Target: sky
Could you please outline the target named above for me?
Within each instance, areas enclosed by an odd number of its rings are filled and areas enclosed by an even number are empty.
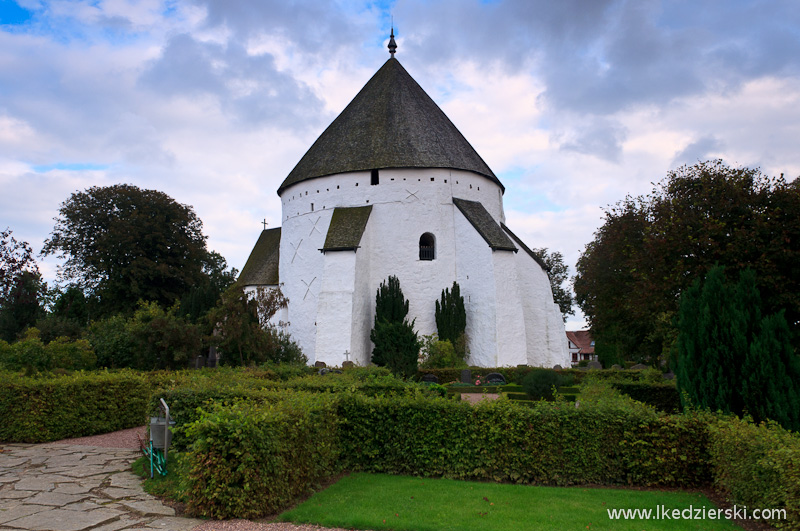
[[[241,270],[266,220],[269,228],[281,225],[277,188],[313,142],[390,56],[386,47],[392,24],[398,46],[397,59],[450,118],[505,185],[506,224],[530,246],[561,252],[573,275],[576,261],[603,221],[603,209],[629,196],[643,195],[679,166],[719,157],[732,166],[757,167],[770,176],[800,177],[800,4],[796,1],[695,0],[399,0],[393,1],[247,0],[0,0],[0,230],[7,227],[38,252],[52,231],[60,205],[75,191],[122,183],[163,191],[180,203],[191,205],[202,221],[209,246]],[[48,282],[57,280],[58,258],[38,257],[39,268]],[[586,326],[580,311],[566,323],[569,330]]]

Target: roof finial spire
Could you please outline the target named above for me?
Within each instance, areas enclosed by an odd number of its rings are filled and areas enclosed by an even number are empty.
[[[391,29],[390,40],[388,44],[388,47],[391,57],[394,58],[394,54],[396,53],[397,45],[394,39],[393,26],[393,20],[392,22],[392,27]]]

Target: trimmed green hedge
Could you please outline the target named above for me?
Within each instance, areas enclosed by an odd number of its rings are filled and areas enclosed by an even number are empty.
[[[770,522],[778,527],[800,531],[800,434],[784,430],[777,423],[757,424],[731,416],[712,425],[709,446],[714,488],[725,494],[730,502],[756,509],[787,509],[787,520]]]
[[[658,410],[667,413],[679,413],[682,409],[680,395],[674,383],[669,383],[657,384],[641,382],[621,382],[612,380],[611,385],[624,394],[636,400],[654,407]]]
[[[335,395],[283,392],[282,400],[268,404],[239,403],[229,407],[213,407],[187,428],[188,435],[195,442],[189,455],[190,471],[189,510],[198,515],[213,518],[251,518],[273,513],[288,506],[296,498],[311,493],[340,470]]]
[[[372,398],[355,395],[342,395],[338,414],[345,420],[342,429],[342,452],[352,469],[372,472],[557,485],[592,483],[607,484],[638,484],[681,485],[684,481],[682,471],[695,466],[700,472],[689,477],[692,484],[699,485],[711,477],[701,478],[703,465],[695,460],[703,455],[700,450],[692,448],[692,439],[702,445],[704,424],[685,421],[683,417],[660,417],[644,409],[634,410],[601,405],[576,408],[572,403],[538,403],[532,408],[522,407],[510,401],[484,401],[475,406],[456,402],[418,397]],[[640,434],[667,428],[671,424],[684,435],[670,439],[663,444],[639,445]],[[660,462],[663,473],[656,475],[650,464]]]
[[[76,373],[71,375],[34,378],[18,376],[12,373],[3,373],[0,383],[0,409],[3,419],[0,425],[0,441],[37,443],[110,432],[142,425],[150,392],[147,380],[134,372],[125,371],[121,372]]]

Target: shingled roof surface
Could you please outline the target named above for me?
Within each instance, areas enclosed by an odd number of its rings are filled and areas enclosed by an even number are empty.
[[[372,205],[360,207],[338,207],[334,209],[324,245],[323,251],[355,250],[359,247],[360,241],[370,215],[372,209]]]
[[[262,231],[257,242],[239,276],[237,282],[242,285],[279,285],[279,251],[281,235],[281,227]]]
[[[312,145],[278,189],[278,196],[289,186],[313,178],[340,173],[388,168],[448,168],[472,171],[488,178],[504,188],[493,172],[443,112],[407,72],[397,59],[390,58],[378,71],[351,102]]]
[[[520,247],[530,256],[541,266],[543,270],[549,274],[550,269],[541,258],[535,253],[518,237],[504,224],[500,223],[501,228],[509,235],[510,235],[513,241]]]
[[[517,249],[505,233],[480,202],[466,200],[457,198],[453,198],[454,203],[485,240],[493,250],[500,250],[517,251]]]

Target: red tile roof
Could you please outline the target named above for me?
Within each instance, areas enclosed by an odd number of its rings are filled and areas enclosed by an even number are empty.
[[[567,331],[566,334],[568,339],[580,349],[579,353],[586,354],[594,354],[594,349],[593,342],[590,331],[586,330],[579,331]]]

